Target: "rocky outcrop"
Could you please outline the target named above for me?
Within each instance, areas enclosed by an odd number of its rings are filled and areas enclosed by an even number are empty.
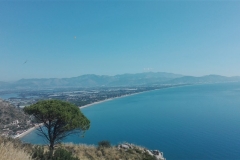
[[[156,158],[156,160],[166,160],[163,156],[163,152],[161,152],[158,150],[149,150],[145,148],[141,147],[131,144],[127,143],[122,143],[124,144],[120,144],[116,147],[119,149],[125,149],[123,150],[128,151],[132,149],[132,150],[136,149],[142,152],[142,153],[146,153]]]

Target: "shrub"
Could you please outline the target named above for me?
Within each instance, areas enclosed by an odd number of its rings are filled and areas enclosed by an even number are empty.
[[[72,152],[70,152],[64,149],[60,148],[58,148],[54,153],[53,158],[52,156],[52,160],[79,160],[79,158],[75,157],[73,157]]]
[[[136,148],[135,149],[136,153],[141,154],[142,152],[140,149]]]
[[[44,148],[41,146],[42,147],[36,146],[38,147],[35,147],[33,151],[32,158],[35,160],[79,160],[79,158],[73,156],[72,153],[73,152],[70,152],[64,149],[60,148],[56,149],[52,157],[51,158],[50,154],[51,156],[50,151],[46,152],[44,152]]]
[[[137,152],[131,149],[128,149],[127,152],[131,154],[133,154]]]
[[[105,140],[103,141],[98,142],[98,148],[110,148],[111,146],[110,142]]]
[[[155,157],[148,154],[149,153],[144,153],[143,158],[144,156],[143,160],[156,160],[156,158]]]
[[[43,146],[35,146],[33,149],[32,154],[32,158],[36,160],[47,160],[49,156],[48,157],[47,153],[44,153],[44,149]]]

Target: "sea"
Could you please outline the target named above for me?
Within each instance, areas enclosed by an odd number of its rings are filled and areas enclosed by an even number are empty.
[[[161,89],[116,99],[81,109],[82,112],[91,120],[91,128],[86,132],[84,137],[76,135],[67,137],[64,142],[77,144],[81,143],[97,145],[98,141],[107,140],[113,145],[125,142],[136,144],[153,150],[156,149],[162,151],[166,160],[217,160],[226,159],[235,160],[240,159],[240,83],[218,83],[214,84],[209,84],[193,85]],[[35,144],[43,144],[44,140],[33,131],[21,139],[22,141]]]

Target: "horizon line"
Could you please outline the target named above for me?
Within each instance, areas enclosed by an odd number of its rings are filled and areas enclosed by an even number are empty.
[[[64,77],[58,78],[54,77],[42,78],[21,78],[17,80],[7,80],[9,81],[0,80],[0,82],[6,83],[20,81],[20,80],[33,79],[66,79],[75,78],[88,75],[104,76],[114,77],[115,76],[121,75],[132,74],[132,75],[136,74],[151,73],[162,73],[180,75],[183,77],[197,77],[212,76],[216,76],[231,77],[239,77],[239,75],[229,76],[222,75],[218,74],[209,74],[197,76],[190,75],[186,75],[178,73],[166,72],[159,72],[161,71],[157,72],[149,71],[148,72],[144,72],[130,73],[116,74],[112,75],[100,74],[88,73],[90,74],[82,74],[78,76]]]

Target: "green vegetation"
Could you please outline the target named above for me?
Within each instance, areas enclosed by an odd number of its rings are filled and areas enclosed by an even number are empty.
[[[100,149],[97,147],[92,145],[74,144],[71,143],[67,144],[60,144],[56,145],[56,148],[51,159],[49,156],[49,148],[46,146],[27,144],[22,143],[19,139],[15,139],[3,137],[0,136],[0,159],[3,160],[80,160],[121,160],[155,160],[155,158],[147,153],[145,148],[134,145],[132,144],[133,148],[127,150],[112,146],[113,147],[103,147]]]
[[[58,100],[43,100],[45,101],[40,101],[35,104],[29,106],[24,108],[24,112],[30,115],[33,115],[37,120],[43,124],[43,126],[40,126],[38,130],[40,135],[44,137],[49,143],[49,148],[51,155],[53,154],[54,146],[59,143],[67,136],[71,134],[81,133],[83,136],[85,131],[89,129],[90,125],[90,121],[83,115],[78,107],[70,103]]]
[[[50,151],[44,152],[44,147],[42,146],[35,146],[33,150],[32,157],[35,160],[79,160],[79,158],[75,156],[75,158],[72,154],[72,152],[68,151],[67,150],[62,148],[58,148],[55,150],[53,155],[51,157],[51,155]]]
[[[111,146],[110,142],[105,140],[103,141],[98,142],[98,148],[110,148]]]

